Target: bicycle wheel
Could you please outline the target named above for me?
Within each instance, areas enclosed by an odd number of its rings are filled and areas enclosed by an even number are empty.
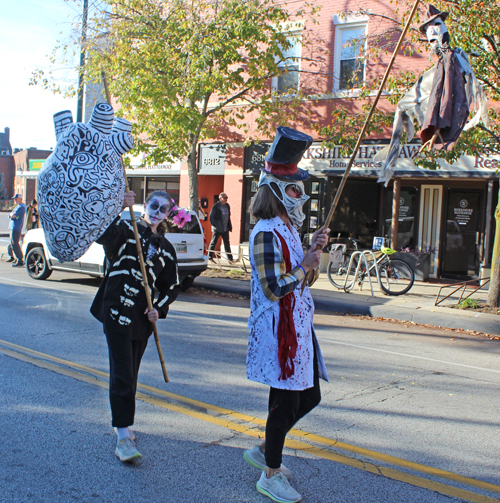
[[[397,259],[392,259],[381,266],[379,270],[382,290],[387,294],[396,296],[405,294],[410,290],[414,282],[414,273],[411,267],[404,261]]]
[[[352,255],[345,254],[344,260],[341,264],[329,262],[327,270],[328,277],[330,281],[336,288],[340,289],[344,289],[345,280],[351,256]],[[356,269],[357,263],[357,259],[355,258],[351,267],[351,277],[348,279],[347,288],[348,289],[352,288],[354,281],[354,273]]]

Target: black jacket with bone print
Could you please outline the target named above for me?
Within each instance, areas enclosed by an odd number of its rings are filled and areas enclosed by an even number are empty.
[[[148,339],[152,332],[152,325],[144,313],[147,308],[147,300],[142,281],[140,262],[138,258],[135,238],[131,221],[116,219],[96,242],[103,245],[106,256],[111,264],[91,306],[91,313],[108,328],[136,340]],[[149,226],[140,219],[137,223],[151,296],[154,300],[154,290],[158,290],[158,298],[152,303],[161,318],[166,318],[169,306],[176,298],[180,291],[176,254],[172,244],[164,237],[153,234]],[[156,251],[147,261],[148,251],[151,245]]]

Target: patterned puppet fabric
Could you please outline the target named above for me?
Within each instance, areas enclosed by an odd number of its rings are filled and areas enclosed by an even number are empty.
[[[54,120],[57,143],[54,151],[48,158],[39,174],[37,196],[40,220],[45,233],[47,245],[51,254],[61,261],[74,261],[83,255],[94,241],[100,237],[111,223],[119,214],[122,208],[125,184],[121,156],[133,147],[130,123],[122,118],[115,119],[112,107],[106,104],[97,104],[88,123],[73,123],[71,112],[65,111],[54,115]]]

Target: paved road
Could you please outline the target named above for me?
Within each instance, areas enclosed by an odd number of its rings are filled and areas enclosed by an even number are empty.
[[[254,489],[258,473],[242,461],[242,450],[254,444],[266,415],[267,388],[245,379],[248,302],[220,296],[186,292],[174,305],[168,319],[158,324],[171,384],[163,383],[154,344],[149,345],[141,372],[136,431],[144,461],[135,467],[121,464],[113,454],[115,437],[110,427],[106,388],[107,357],[100,325],[87,313],[99,280],[55,273],[45,282],[32,281],[23,270],[13,270],[0,261],[0,317],[3,321],[0,347],[1,425],[4,453],[0,470],[0,502],[67,502],[72,500],[99,502],[269,502]],[[496,463],[500,428],[498,418],[500,372],[498,368],[499,342],[469,337],[450,337],[450,333],[320,314],[315,323],[329,371],[331,381],[322,385],[323,403],[299,424],[287,447],[285,463],[295,472],[294,484],[307,502],[400,502],[499,501],[500,482]]]

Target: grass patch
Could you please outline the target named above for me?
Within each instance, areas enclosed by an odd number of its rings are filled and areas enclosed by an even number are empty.
[[[235,269],[227,271],[227,274],[230,276],[242,276],[244,273],[244,271],[238,269]]]
[[[477,309],[481,307],[479,302],[470,298],[466,298],[457,306],[461,309]]]

